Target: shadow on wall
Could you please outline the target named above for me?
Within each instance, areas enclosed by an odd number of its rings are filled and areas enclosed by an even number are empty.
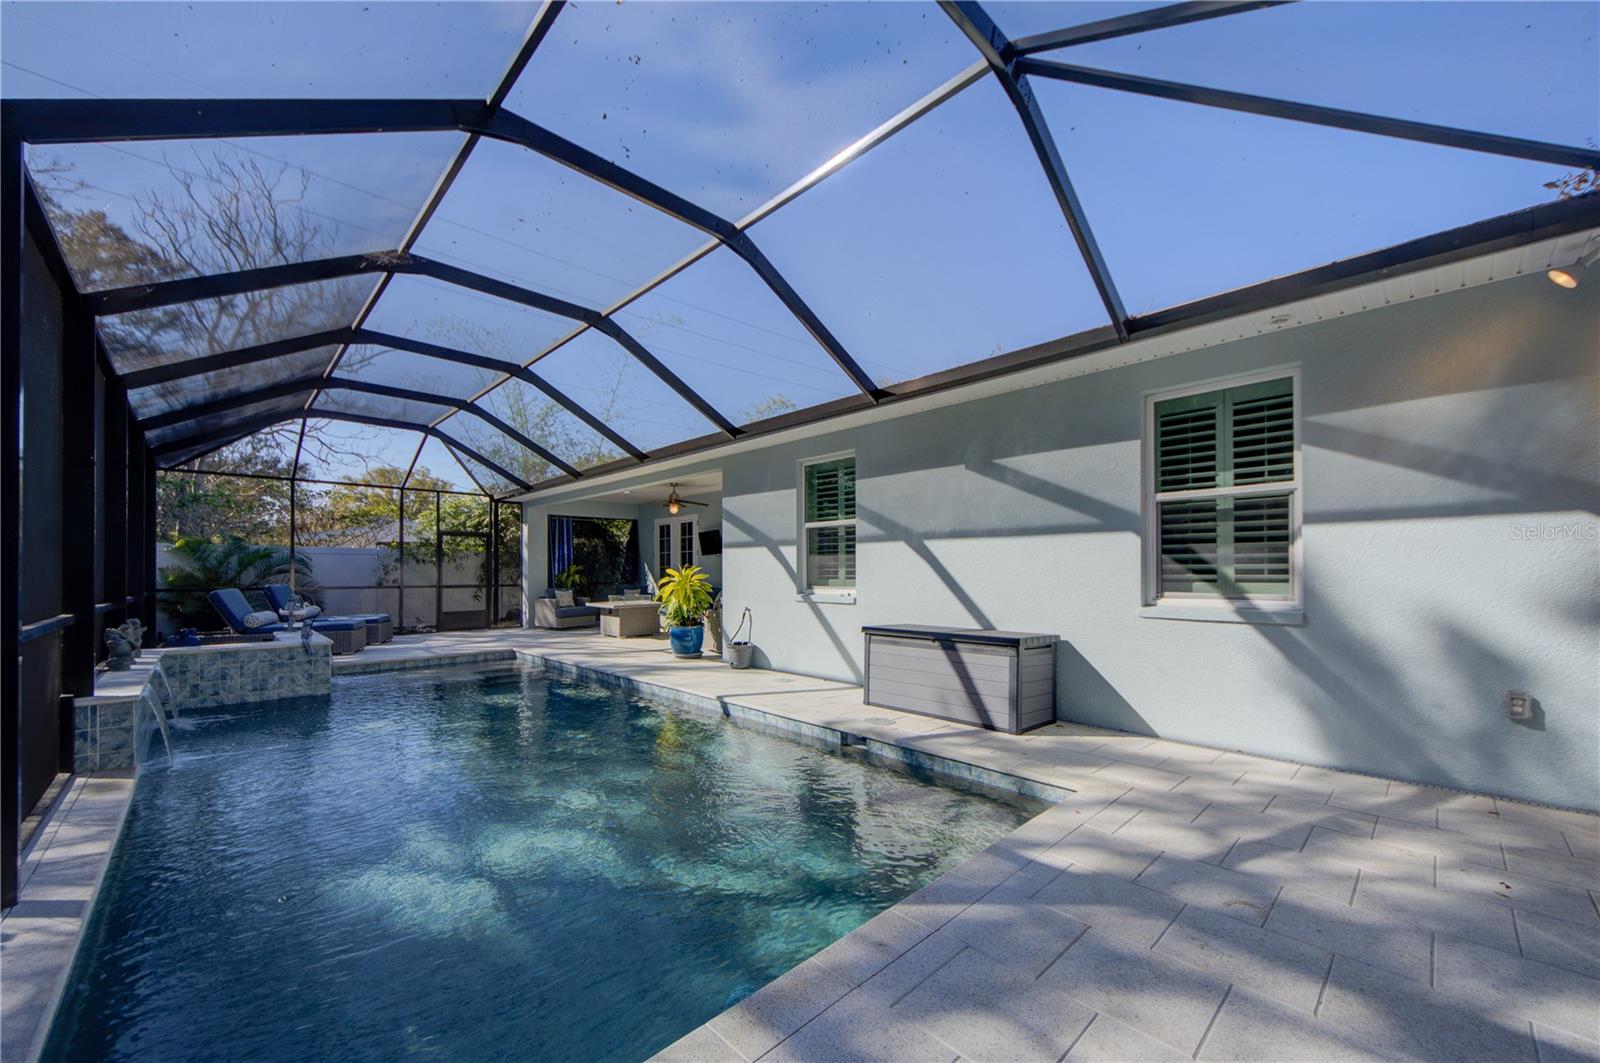
[[[750,523],[724,508],[722,516],[723,523],[739,530],[747,536],[752,546],[766,550],[784,571],[790,586],[799,586],[799,575],[789,557],[789,551],[795,544],[786,544],[760,531]],[[851,681],[859,684],[865,679],[844,643],[815,603],[807,602],[806,606],[817,629],[823,633],[833,645],[838,660],[850,673]],[[769,669],[775,666],[758,641],[753,644],[752,662],[755,667]],[[785,670],[798,671],[791,666]]]
[[[1225,745],[1208,727],[1205,709],[1225,713],[1230,668],[1239,668],[1239,694],[1265,703],[1242,707],[1232,722],[1260,720],[1257,731],[1234,728],[1232,742],[1256,741],[1256,749],[1447,785],[1481,786],[1500,780],[1528,791],[1594,775],[1592,720],[1600,692],[1573,683],[1570,648],[1560,650],[1562,691],[1552,695],[1548,659],[1488,606],[1492,582],[1464,594],[1462,579],[1513,579],[1512,571],[1457,574],[1436,551],[1439,528],[1495,564],[1520,564],[1494,541],[1493,518],[1538,520],[1600,513],[1600,488],[1583,471],[1594,468],[1592,368],[1571,352],[1594,333],[1567,313],[1530,320],[1524,298],[1543,282],[1533,277],[1523,291],[1479,292],[1434,314],[1436,330],[1392,360],[1338,361],[1349,349],[1385,350],[1394,344],[1396,323],[1415,333],[1414,311],[1375,312],[1332,332],[1315,325],[1297,334],[1307,357],[1303,442],[1307,455],[1306,527],[1338,549],[1309,555],[1305,627],[1142,622],[1117,613],[1130,644],[1110,653],[1087,638],[1098,606],[1070,588],[1059,594],[1063,642],[1057,655],[1062,718]],[[1073,381],[1082,415],[1063,419],[1057,387],[1018,392],[862,430],[855,442],[876,456],[858,510],[861,544],[892,544],[907,552],[895,596],[949,603],[935,619],[981,627],[1017,626],[1015,604],[1054,592],[993,573],[974,578],[951,543],[984,543],[990,554],[1005,554],[1020,538],[1050,539],[1069,558],[1083,535],[1138,542],[1140,391],[1191,377],[1247,371],[1284,350],[1280,337],[1190,355],[1182,366],[1131,367],[1122,375]],[[1514,607],[1563,640],[1600,626],[1587,571],[1551,585],[1552,561],[1533,560],[1531,570],[1547,584],[1544,601],[1519,600]],[[1141,655],[1165,644],[1208,663],[1203,700],[1192,713],[1181,702],[1181,674],[1160,686]],[[835,632],[840,615],[808,603],[811,621],[832,646],[840,669],[860,681],[854,631]],[[773,558],[789,581],[796,581],[793,538],[774,538],[729,512],[724,521]],[[1545,694],[1544,719],[1518,725],[1504,718],[1500,699],[1507,688]],[[1417,571],[1415,587],[1438,594],[1395,595],[1396,582]],[[1600,793],[1545,796],[1548,800],[1594,806]],[[792,491],[779,472],[761,487]]]
[[[857,503],[857,519],[888,534],[865,537],[867,541],[892,541],[908,547],[956,600],[971,619],[974,625],[981,628],[993,628],[997,626],[972,595],[938,558],[920,533],[869,507]]]
[[[1593,778],[1592,764],[1573,739],[1593,716],[1600,689],[1586,703],[1536,704],[1531,721],[1511,721],[1504,716],[1503,695],[1507,689],[1538,691],[1540,662],[1509,653],[1497,641],[1438,608],[1419,614],[1410,626],[1422,634],[1416,644],[1395,646],[1329,602],[1313,572],[1306,577],[1307,626],[1238,625],[1239,630],[1268,644],[1288,666],[1269,714],[1279,714],[1286,729],[1302,733],[1288,744],[1310,763],[1364,770],[1405,780],[1493,792],[1515,787],[1509,795],[1589,810],[1600,809],[1600,784],[1591,783],[1586,792],[1548,789],[1552,780]],[[1192,726],[1154,727],[1076,647],[1064,640],[1058,647],[1058,718],[1203,744],[1223,744],[1206,731],[1204,713],[1192,716]],[[1551,618],[1576,629],[1600,627],[1600,616],[1574,597],[1564,604],[1569,615]],[[1248,751],[1275,753],[1269,735]]]
[[[1137,733],[1155,735],[1156,731],[1150,724],[1071,642],[1063,640],[1057,643],[1057,720],[1091,722],[1095,725]]]
[[[1550,705],[1557,725],[1547,732],[1547,707],[1538,704],[1534,720],[1519,723],[1505,718],[1503,696],[1506,689],[1539,690],[1539,661],[1513,657],[1492,639],[1438,610],[1418,617],[1416,627],[1427,634],[1427,669],[1417,671],[1411,651],[1382,643],[1324,600],[1308,575],[1307,612],[1315,628],[1265,627],[1253,629],[1290,664],[1292,689],[1285,689],[1283,709],[1315,727],[1328,763],[1343,763],[1408,780],[1493,792],[1496,783],[1522,784],[1515,795],[1593,811],[1600,807],[1600,787],[1573,738],[1600,703]],[[1586,792],[1562,791],[1534,792],[1556,780],[1592,779]],[[1592,631],[1600,619],[1590,616],[1586,622]],[[1541,770],[1537,780],[1528,774],[1536,764]]]

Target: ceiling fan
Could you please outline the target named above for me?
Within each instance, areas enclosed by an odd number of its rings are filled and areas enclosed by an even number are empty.
[[[708,503],[694,501],[681,498],[677,491],[677,483],[673,481],[670,485],[669,494],[663,504],[669,513],[675,515],[679,513],[682,505],[706,507]]]

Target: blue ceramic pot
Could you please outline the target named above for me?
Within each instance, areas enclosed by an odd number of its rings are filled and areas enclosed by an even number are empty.
[[[703,626],[697,625],[689,627],[669,627],[669,642],[673,654],[680,657],[693,658],[701,656],[704,636]]]

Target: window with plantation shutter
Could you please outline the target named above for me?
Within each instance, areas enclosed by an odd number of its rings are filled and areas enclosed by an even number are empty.
[[[1174,599],[1240,599],[1263,603],[1297,603],[1299,598],[1296,552],[1299,508],[1294,375],[1288,375],[1166,396],[1151,396],[1146,550],[1150,560],[1146,601],[1155,604]]]
[[[802,466],[803,505],[801,535],[801,563],[798,570],[803,573],[804,590],[846,592],[854,590],[856,577],[855,460],[852,455],[805,462]]]

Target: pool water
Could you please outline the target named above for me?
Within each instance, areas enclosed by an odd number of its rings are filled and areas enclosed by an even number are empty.
[[[332,698],[186,715],[175,732],[176,762],[144,771],[44,1058],[76,1060],[640,1059],[660,1049],[1002,835],[1036,811],[840,754],[661,707],[607,688],[508,667],[490,671],[405,673],[337,680]]]

